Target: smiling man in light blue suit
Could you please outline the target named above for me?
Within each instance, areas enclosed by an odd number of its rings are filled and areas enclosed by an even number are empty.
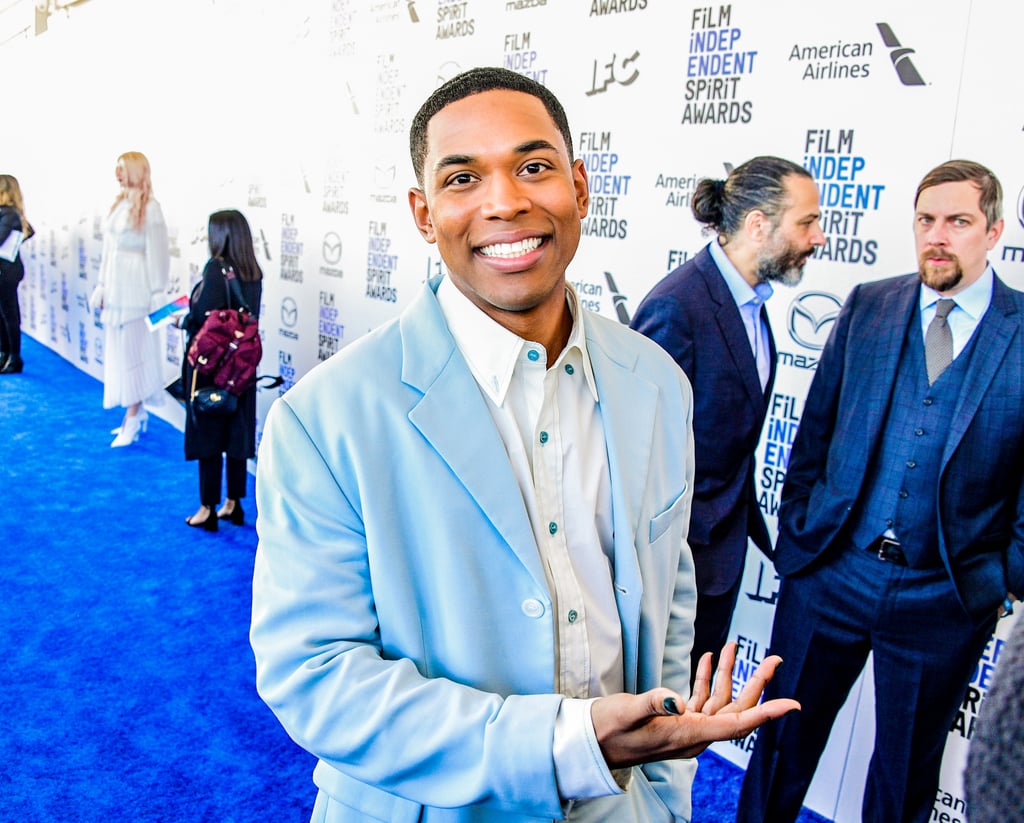
[[[367,335],[311,372],[273,406],[266,422],[257,477],[259,513],[252,630],[259,692],[297,743],[317,756],[315,821],[388,821],[689,820],[692,758],[713,740],[737,737],[796,706],[791,700],[756,705],[778,659],[769,659],[741,695],[732,702],[729,651],[712,693],[710,655],[701,665],[694,694],[687,699],[695,595],[692,558],[686,544],[693,471],[690,388],[684,375],[660,347],[612,321],[582,310],[564,275],[578,243],[588,201],[586,173],[573,154],[564,110],[542,85],[502,69],[477,69],[458,76],[433,93],[413,122],[411,141],[418,186],[409,193],[413,217],[426,241],[437,244],[449,274],[429,284],[399,318]]]

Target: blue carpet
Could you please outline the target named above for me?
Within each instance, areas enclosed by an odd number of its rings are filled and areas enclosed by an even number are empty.
[[[184,462],[181,432],[151,414],[149,429],[133,447],[111,450],[109,430],[120,422],[121,410],[102,410],[102,385],[26,335],[24,342],[25,373],[0,376],[0,545],[0,627],[4,656],[0,670],[0,821],[195,821],[199,823],[288,823],[308,820],[315,791],[310,775],[315,760],[292,743],[254,691],[254,661],[247,641],[256,508],[249,490],[246,527],[223,526],[217,535],[186,527],[182,520],[198,506],[196,465]],[[712,753],[704,754],[694,789],[694,823],[732,821],[742,771]],[[824,820],[805,811],[800,823]]]

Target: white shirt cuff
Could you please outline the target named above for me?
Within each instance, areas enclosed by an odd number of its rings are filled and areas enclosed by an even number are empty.
[[[631,770],[618,770],[613,774],[603,757],[596,736],[590,714],[591,705],[596,698],[586,699],[563,698],[555,720],[553,744],[553,758],[556,781],[561,799],[567,801],[621,794],[628,785]]]

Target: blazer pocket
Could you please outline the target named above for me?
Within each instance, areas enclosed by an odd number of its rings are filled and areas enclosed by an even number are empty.
[[[687,508],[688,496],[687,497],[688,488],[684,483],[684,487],[665,510],[652,518],[650,522],[649,540],[652,545],[669,530],[676,521],[680,520]]]

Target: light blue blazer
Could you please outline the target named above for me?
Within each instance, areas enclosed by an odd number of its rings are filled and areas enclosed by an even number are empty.
[[[251,639],[256,658],[258,691],[296,742],[320,759],[313,778],[321,790],[313,819],[332,821],[538,821],[564,818],[552,761],[553,728],[561,697],[553,692],[555,651],[550,595],[527,513],[504,447],[478,387],[443,320],[433,281],[399,317],[316,367],[270,409],[261,443],[257,476],[259,546],[255,563]],[[607,442],[614,524],[614,583],[623,634],[626,688],[633,693],[664,685],[687,695],[696,593],[692,560],[686,541],[693,477],[690,387],[683,372],[657,344],[608,319],[587,312],[585,323]],[[688,821],[693,760],[638,767],[628,792],[572,805],[570,819]]]

